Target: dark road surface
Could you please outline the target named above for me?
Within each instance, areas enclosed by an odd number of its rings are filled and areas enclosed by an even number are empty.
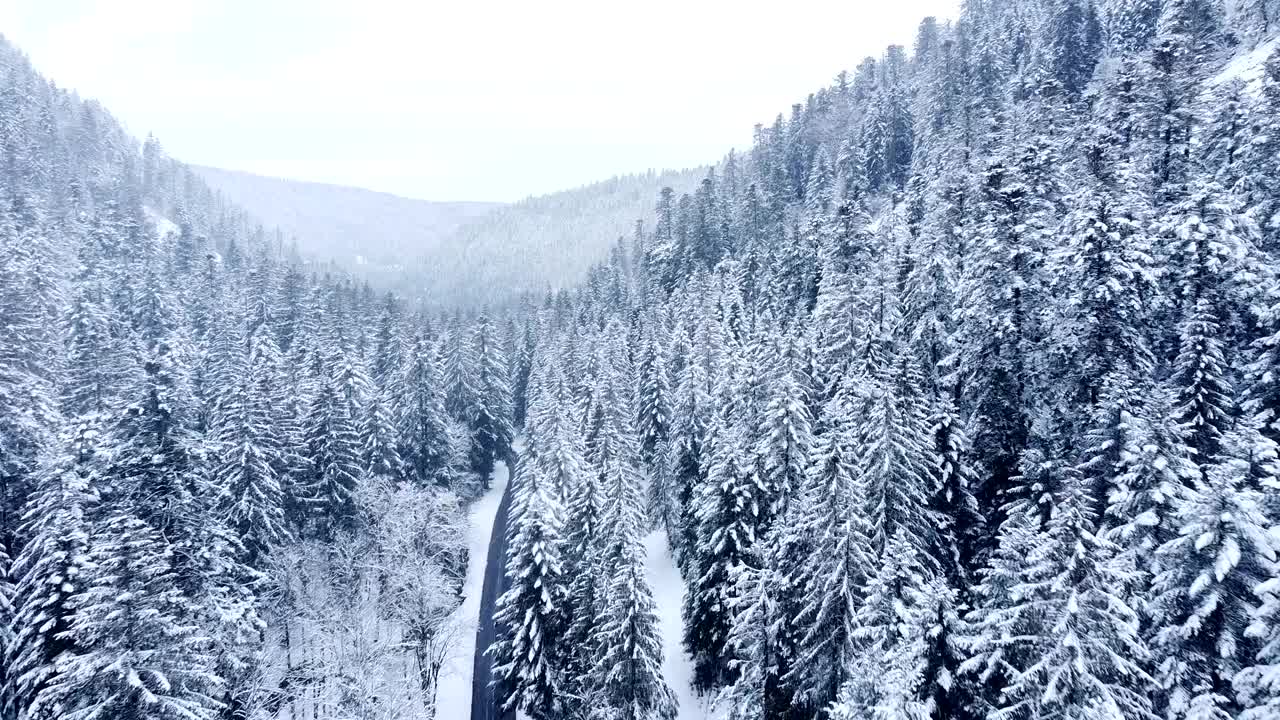
[[[515,720],[515,712],[502,712],[497,694],[489,684],[493,676],[492,659],[486,652],[493,644],[499,633],[494,621],[497,600],[507,588],[508,582],[505,572],[508,516],[517,471],[518,459],[514,452],[507,458],[508,482],[496,514],[486,562],[482,586],[474,663],[471,711],[471,720]]]

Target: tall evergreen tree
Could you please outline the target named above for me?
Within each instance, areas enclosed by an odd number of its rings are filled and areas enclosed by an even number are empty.
[[[399,455],[406,466],[404,473],[408,479],[422,486],[436,485],[448,486],[451,480],[450,419],[446,411],[446,393],[439,370],[440,358],[435,346],[421,337],[414,345],[411,356],[404,367],[405,375],[399,382],[406,389],[398,405],[396,421],[399,427]]]
[[[494,646],[495,668],[507,697],[503,707],[520,710],[532,718],[557,718],[563,713],[565,679],[564,650],[559,647],[568,619],[568,587],[561,555],[563,517],[555,484],[557,473],[554,460],[538,462],[515,481],[522,484],[511,510],[515,525],[507,562],[507,572],[513,584],[500,598],[494,622],[507,629],[511,635]],[[560,468],[571,475],[578,470],[572,466]]]
[[[215,673],[210,640],[193,621],[199,615],[181,590],[173,564],[173,554],[159,531],[117,507],[108,510],[93,538],[84,588],[73,597],[74,610],[67,635],[77,650],[58,656],[54,675],[26,711],[30,716],[86,720],[99,717],[163,717],[217,720],[222,705],[216,699],[225,680]]]
[[[803,567],[790,570],[803,578],[792,582],[790,589],[819,588],[804,600],[797,622],[799,634],[794,665],[783,680],[793,689],[796,703],[816,713],[834,701],[853,670],[853,662],[857,655],[856,618],[868,578],[874,570],[869,526],[861,511],[865,495],[859,481],[859,460],[853,430],[855,423],[848,398],[842,394],[828,402],[820,422],[825,429],[816,437],[810,469],[812,475],[803,504],[808,511],[802,530],[812,541]]]
[[[1246,634],[1253,605],[1253,593],[1260,583],[1274,576],[1276,557],[1275,541],[1265,529],[1268,522],[1259,510],[1257,493],[1247,486],[1248,465],[1242,458],[1230,457],[1213,466],[1180,508],[1178,535],[1157,549],[1155,577],[1150,612],[1155,633],[1151,644],[1159,659],[1156,668],[1162,710],[1173,717],[1195,717],[1232,716],[1240,711],[1232,689],[1232,681],[1238,672],[1254,662],[1260,649],[1257,638]]]
[[[222,417],[215,430],[215,439],[222,446],[214,477],[222,495],[220,503],[229,525],[245,548],[248,565],[258,566],[264,554],[275,545],[289,537],[284,514],[284,483],[292,458],[280,431],[282,418],[277,408],[280,397],[278,390],[280,354],[271,333],[263,326],[248,339],[247,357],[241,368],[241,375],[233,380],[224,397]]]
[[[90,566],[90,537],[98,482],[102,467],[102,417],[86,415],[74,429],[64,432],[59,442],[56,461],[44,470],[23,512],[21,534],[27,541],[10,570],[17,581],[12,593],[14,614],[7,621],[14,634],[3,646],[6,683],[2,699],[8,717],[20,717],[56,675],[56,663],[64,653],[74,652],[76,647],[69,631],[74,610],[73,597],[85,589],[83,578],[94,570]]]
[[[514,433],[511,423],[511,394],[506,356],[487,316],[482,316],[478,322],[474,337],[474,354],[477,363],[475,371],[475,404],[466,411],[472,435],[472,469],[480,475],[483,486],[488,489],[495,462],[506,460]]]
[[[347,403],[343,401],[333,380],[322,376],[318,392],[305,419],[304,431],[306,447],[311,467],[305,491],[309,507],[310,527],[320,538],[332,538],[338,531],[354,529],[357,519],[355,496],[356,486],[361,474],[360,456],[356,428]]]

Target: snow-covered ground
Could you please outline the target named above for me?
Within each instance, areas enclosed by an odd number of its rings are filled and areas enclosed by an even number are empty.
[[[1280,42],[1280,38],[1273,38],[1252,49],[1237,55],[1224,68],[1213,80],[1213,84],[1220,85],[1236,78],[1244,82],[1248,91],[1255,94],[1260,92],[1266,61]]]
[[[436,717],[440,720],[468,720],[471,710],[473,665],[482,586],[488,552],[497,510],[508,481],[508,469],[504,463],[497,463],[491,488],[473,504],[470,511],[468,543],[470,556],[463,592],[463,601],[454,614],[454,620],[457,624],[457,641],[439,679]]]
[[[668,684],[675,693],[679,704],[678,720],[706,720],[716,717],[710,710],[710,698],[700,698],[691,688],[693,672],[691,664],[683,649],[681,611],[685,587],[683,579],[674,564],[668,549],[666,530],[658,530],[645,537],[647,578],[652,588],[658,617],[663,649],[663,673]]]
[[[179,233],[180,229],[176,223],[149,207],[144,207],[144,212],[152,223],[156,230],[158,235],[163,238],[171,234],[175,235]]]

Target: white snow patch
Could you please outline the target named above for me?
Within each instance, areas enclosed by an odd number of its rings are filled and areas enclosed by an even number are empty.
[[[1235,56],[1211,82],[1215,85],[1221,85],[1236,79],[1243,81],[1248,92],[1256,95],[1260,90],[1267,60],[1280,42],[1280,37],[1276,37],[1263,43],[1251,50]]]
[[[658,620],[658,629],[662,639],[664,678],[675,694],[679,705],[677,720],[707,720],[719,717],[720,713],[712,713],[710,697],[699,697],[692,687],[693,667],[682,645],[683,628],[682,611],[685,584],[669,553],[666,530],[658,530],[645,537],[647,579],[652,587]]]
[[[471,710],[473,666],[482,588],[490,542],[498,508],[508,481],[509,472],[505,463],[498,462],[495,468],[494,478],[489,490],[472,504],[470,511],[468,540],[469,558],[467,573],[463,588],[463,603],[454,611],[454,621],[457,626],[457,640],[441,672],[438,685],[436,717],[442,720],[468,720]]]
[[[162,238],[164,238],[171,234],[176,235],[180,230],[178,225],[150,207],[144,207],[144,212],[156,230],[158,235]]]

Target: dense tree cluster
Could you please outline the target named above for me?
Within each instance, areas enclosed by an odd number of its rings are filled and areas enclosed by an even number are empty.
[[[38,76],[16,50],[0,49],[0,505],[0,718],[241,718],[300,703],[320,717],[347,717],[389,700],[389,691],[368,686],[413,663],[420,686],[401,693],[416,708],[431,705],[446,617],[457,604],[465,564],[462,501],[477,495],[512,440],[511,329],[484,316],[428,317],[337,274],[318,274],[226,206],[150,138],[140,149],[101,108],[56,88]]]
[[[617,636],[616,587],[629,586],[633,631],[650,634],[646,587],[630,579],[634,550],[617,527],[664,529],[685,580],[684,639],[696,686],[732,718],[1126,718],[1271,718],[1280,706],[1280,557],[1277,360],[1280,55],[1265,44],[1275,3],[972,0],[954,23],[922,22],[913,54],[892,46],[759,131],[750,152],[729,156],[690,194],[661,193],[654,219],[596,269],[585,286],[524,311],[539,340],[530,385],[530,449],[550,467],[528,478],[518,515],[507,616],[525,620],[506,651],[511,702],[533,717],[666,718],[662,686],[651,678],[652,643]],[[639,513],[633,482],[646,487],[646,518]],[[554,699],[586,699],[581,712]]]

